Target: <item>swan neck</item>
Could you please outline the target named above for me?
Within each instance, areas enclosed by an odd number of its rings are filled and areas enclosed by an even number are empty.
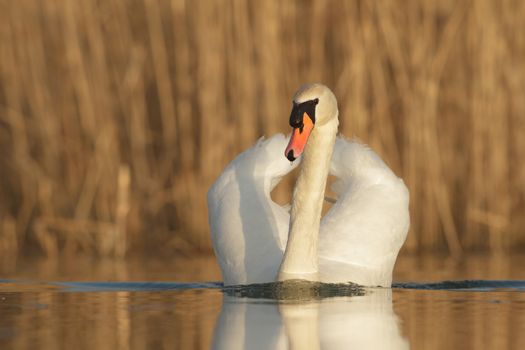
[[[329,122],[313,129],[303,154],[300,173],[295,186],[293,194],[288,240],[283,260],[280,268],[278,280],[296,279],[318,280],[318,263],[317,248],[322,208],[326,184],[337,131],[338,121],[335,117]]]

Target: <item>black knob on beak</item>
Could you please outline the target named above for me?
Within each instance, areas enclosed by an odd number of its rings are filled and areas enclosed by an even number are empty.
[[[294,128],[302,128],[304,124],[303,119],[305,113],[312,121],[315,125],[315,108],[319,101],[316,97],[316,99],[303,102],[299,104],[293,102],[293,106],[290,117],[289,122],[290,126]]]
[[[302,110],[301,105],[294,102],[292,110],[290,116],[289,123],[292,128],[301,128],[303,125],[303,114]]]

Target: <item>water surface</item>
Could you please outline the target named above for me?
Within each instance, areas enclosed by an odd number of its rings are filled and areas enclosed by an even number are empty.
[[[223,289],[221,282],[213,258],[180,259],[168,262],[152,259],[125,262],[119,261],[75,258],[73,262],[23,261],[0,267],[0,349],[72,348],[123,349],[177,348],[184,349],[258,349],[284,349],[288,348],[315,349],[447,349],[519,349],[525,347],[525,257],[517,255],[504,257],[478,255],[457,262],[444,256],[402,257],[397,263],[394,288],[339,288],[335,286],[291,299],[288,294],[268,295],[268,289]]]

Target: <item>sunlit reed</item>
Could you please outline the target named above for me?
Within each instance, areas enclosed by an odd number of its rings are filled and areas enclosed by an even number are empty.
[[[0,256],[37,248],[49,255],[82,251],[121,256],[130,252],[171,252],[210,251],[205,195],[209,185],[228,162],[263,135],[286,131],[292,93],[304,82],[321,81],[332,87],[340,102],[341,134],[358,137],[376,150],[405,181],[410,189],[412,225],[405,251],[445,249],[456,255],[471,249],[506,250],[524,245],[525,149],[525,3],[521,1],[317,1],[184,1],[180,0],[6,1],[0,14]],[[276,196],[283,199],[294,181],[288,178]]]

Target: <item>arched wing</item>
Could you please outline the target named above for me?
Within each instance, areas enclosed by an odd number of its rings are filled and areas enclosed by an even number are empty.
[[[270,193],[284,175],[290,172],[297,164],[292,164],[283,156],[287,141],[284,135],[278,134],[266,140],[261,139],[251,148],[241,154],[231,162],[209,190],[208,198],[209,221],[214,249],[222,271],[225,284],[238,284],[270,282],[275,279],[285,246],[289,220],[289,212],[271,200]]]
[[[337,177],[338,181],[334,183],[333,189],[338,195],[337,201],[322,219],[319,242],[320,267],[323,280],[338,282],[350,281],[367,285],[390,285],[392,269],[399,250],[405,240],[409,224],[408,202],[409,198],[408,191],[402,180],[398,178],[372,150],[356,141],[351,141],[338,137],[335,144],[330,173]]]

